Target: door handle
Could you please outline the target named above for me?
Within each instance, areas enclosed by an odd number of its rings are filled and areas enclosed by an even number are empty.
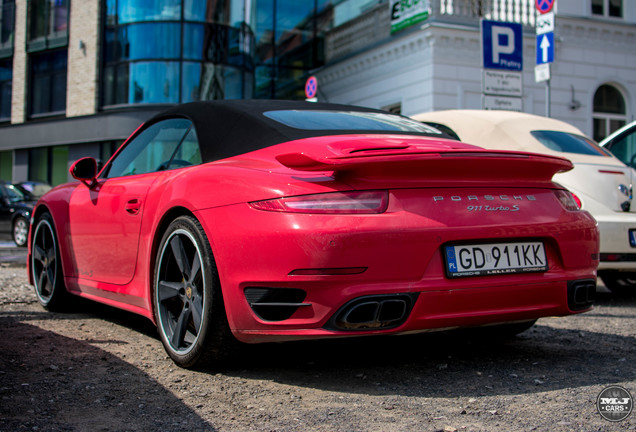
[[[137,199],[131,199],[126,203],[125,207],[125,211],[131,215],[135,215],[139,213],[141,206],[141,200]]]

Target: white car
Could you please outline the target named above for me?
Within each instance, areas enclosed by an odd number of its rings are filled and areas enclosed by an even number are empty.
[[[626,165],[636,169],[636,121],[633,122],[622,127],[601,141],[599,145],[605,148],[611,152]],[[636,173],[631,174],[636,176]]]
[[[615,156],[601,147],[575,127],[559,120],[523,113],[506,111],[466,110],[448,110],[415,115],[411,117],[436,127],[462,141],[487,148],[517,150],[562,156],[571,160],[575,168],[568,172],[556,174],[553,179],[573,192],[581,207],[591,213],[598,222],[601,238],[598,275],[613,293],[625,293],[636,288],[636,204],[632,199],[632,174],[636,174]]]

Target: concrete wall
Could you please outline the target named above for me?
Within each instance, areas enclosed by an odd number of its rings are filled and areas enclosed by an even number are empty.
[[[100,49],[100,0],[70,1],[70,18],[68,57],[67,104],[66,112],[68,117],[95,114],[97,109],[98,81],[98,53]]]
[[[27,9],[27,0],[15,0],[15,31],[13,63],[12,94],[11,124],[15,124],[24,123],[26,119],[27,77],[27,58],[26,49]]]

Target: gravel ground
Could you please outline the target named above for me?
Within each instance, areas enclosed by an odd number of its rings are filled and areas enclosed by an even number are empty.
[[[438,431],[636,431],[636,412],[622,422],[612,423],[601,418],[594,407],[598,394],[606,387],[617,383],[636,395],[636,297],[615,299],[605,291],[599,292],[600,300],[594,311],[574,317],[541,319],[532,329],[508,341],[480,341],[464,335],[446,334],[263,345],[247,348],[244,359],[223,370],[189,371],[176,367],[165,354],[154,327],[143,318],[89,302],[81,302],[76,313],[61,314],[45,312],[36,301],[22,265],[0,263],[0,431]]]

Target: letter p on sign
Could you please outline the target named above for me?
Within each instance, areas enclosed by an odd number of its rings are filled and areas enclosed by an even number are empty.
[[[493,63],[498,64],[500,63],[500,54],[507,54],[505,55],[513,54],[515,49],[515,36],[513,30],[509,27],[507,27],[492,25],[492,59]]]

